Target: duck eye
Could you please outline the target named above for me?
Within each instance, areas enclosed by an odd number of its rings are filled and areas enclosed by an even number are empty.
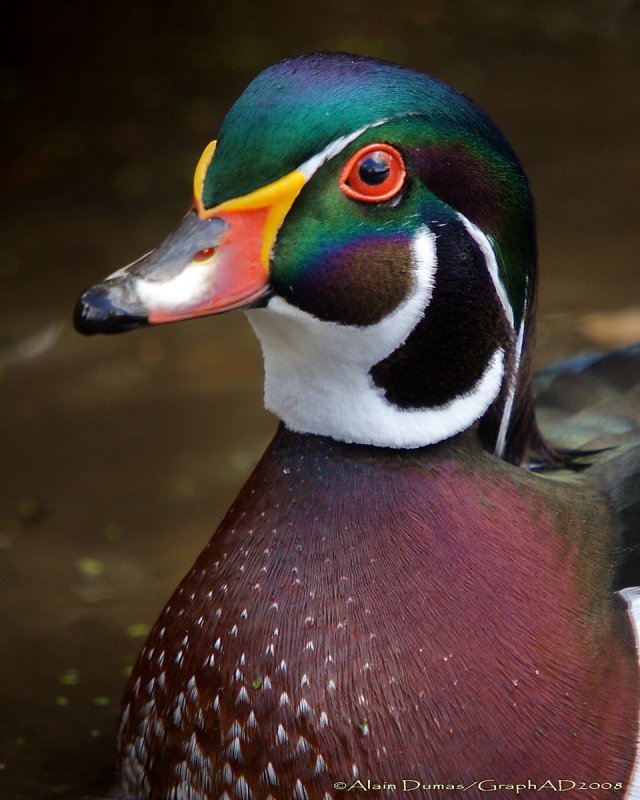
[[[340,174],[339,185],[342,191],[350,198],[363,201],[378,202],[389,200],[399,192],[404,184],[406,176],[406,170],[403,159],[399,151],[387,144],[376,143],[368,145],[360,149],[348,160]]]

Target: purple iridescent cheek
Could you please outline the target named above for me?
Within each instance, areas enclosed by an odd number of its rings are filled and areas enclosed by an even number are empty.
[[[343,324],[363,326],[375,324],[396,308],[408,296],[412,283],[410,267],[411,262],[410,241],[404,236],[385,237],[379,236],[368,236],[325,249],[316,259],[303,265],[293,280],[280,283],[274,278],[274,290],[289,302],[301,309],[323,320],[339,322]]]

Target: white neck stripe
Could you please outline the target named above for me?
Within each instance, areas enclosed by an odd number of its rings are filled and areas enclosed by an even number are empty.
[[[458,213],[457,215],[464,225],[470,235],[479,247],[484,258],[487,269],[495,288],[496,293],[503,307],[507,319],[513,329],[515,329],[513,308],[509,302],[505,288],[500,277],[498,265],[493,247],[489,239],[482,230],[469,220],[462,214]]]
[[[503,458],[506,447],[506,441],[508,428],[511,416],[517,382],[525,331],[525,320],[523,319],[521,323],[515,348],[513,359],[513,364],[509,381],[507,396],[504,406],[494,452],[496,456]]]
[[[514,331],[515,327],[514,313],[501,278],[494,249],[490,240],[483,231],[463,215],[458,212],[458,217],[463,223],[469,234],[479,247],[483,256],[487,270],[491,278],[498,298],[503,308],[507,320]],[[509,377],[509,385],[504,405],[494,451],[498,457],[503,457],[506,446],[506,440],[514,399],[525,329],[524,314],[519,329],[514,354],[514,362]]]

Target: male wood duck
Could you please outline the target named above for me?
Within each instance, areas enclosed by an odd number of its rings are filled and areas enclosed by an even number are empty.
[[[265,405],[282,420],[276,436],[222,523],[163,611],[138,659],[124,697],[119,732],[119,788],[122,796],[140,799],[333,800],[351,788],[379,796],[409,788],[428,798],[532,796],[578,798],[640,798],[638,755],[640,684],[636,641],[640,607],[638,555],[634,542],[639,516],[640,424],[630,405],[630,389],[640,373],[640,350],[574,363],[543,376],[545,394],[566,389],[550,419],[594,444],[588,459],[546,443],[535,424],[531,372],[536,276],[535,216],[526,177],[505,136],[469,99],[433,78],[393,64],[346,54],[315,54],[287,60],[259,74],[232,108],[195,170],[193,210],[159,249],[84,292],[76,309],[76,325],[82,333],[109,332],[243,309],[261,342],[265,365]],[[606,416],[615,400],[624,411]],[[592,414],[584,387],[594,391]]]

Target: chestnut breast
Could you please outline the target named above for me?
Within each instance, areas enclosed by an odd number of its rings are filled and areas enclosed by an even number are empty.
[[[124,700],[120,739],[122,784],[142,797],[162,797],[188,786],[192,798],[329,798],[337,781],[401,782],[405,778],[469,784],[488,776],[505,781],[547,780],[552,774],[625,780],[633,757],[634,704],[629,699],[637,672],[623,609],[608,608],[608,593],[585,595],[597,582],[592,563],[607,563],[607,552],[592,561],[580,561],[575,531],[585,524],[585,513],[544,499],[534,476],[517,474],[490,456],[466,458],[456,441],[413,453],[352,446],[281,430],[231,510],[160,616],[136,665]],[[606,527],[606,511],[589,497],[591,534]],[[629,746],[621,746],[619,734],[629,731]],[[612,683],[620,688],[613,701],[609,696]]]

